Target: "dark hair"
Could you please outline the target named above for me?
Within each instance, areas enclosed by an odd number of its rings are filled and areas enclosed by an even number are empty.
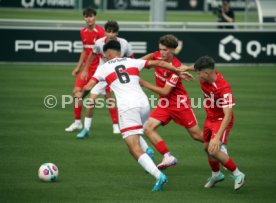
[[[178,44],[178,39],[173,35],[169,34],[167,35],[161,36],[159,40],[159,43],[169,48],[177,48]]]
[[[214,69],[215,67],[215,63],[214,59],[208,56],[203,56],[199,58],[198,58],[195,63],[194,66],[195,71],[200,71],[204,69]]]
[[[110,21],[106,21],[108,22],[104,25],[105,31],[112,32],[113,32],[117,33],[119,30],[119,26],[117,22],[112,20],[108,20]]]
[[[86,16],[96,16],[97,15],[97,11],[91,8],[85,8],[87,9],[83,10],[83,14],[84,18]]]
[[[120,43],[116,40],[111,40],[107,42],[103,47],[103,51],[105,52],[109,49],[111,49],[119,52],[121,51],[121,47]]]
[[[228,0],[222,0],[222,4],[229,4],[231,2]]]

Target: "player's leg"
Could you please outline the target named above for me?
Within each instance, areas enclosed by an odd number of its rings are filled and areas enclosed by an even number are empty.
[[[226,169],[232,173],[235,181],[234,188],[236,190],[240,189],[244,184],[245,182],[245,174],[240,171],[237,166],[233,159],[227,154],[220,149],[219,151],[213,153],[213,152],[208,151],[209,155],[210,155],[219,161]],[[231,122],[220,138],[221,143],[223,144],[227,144],[227,139],[228,137],[233,124],[233,122]],[[221,124],[221,122],[218,122],[214,123],[212,138],[211,139],[213,138],[215,133],[218,131],[219,127]]]
[[[150,106],[148,105],[146,105],[140,108],[141,115],[141,119],[144,130],[146,126],[146,124],[147,122],[149,117],[150,111]],[[154,150],[150,147],[149,147],[147,143],[143,137],[144,136],[140,136],[140,145],[144,152],[145,152],[150,156],[153,161],[154,159]]]
[[[121,132],[130,152],[132,155],[145,170],[150,174],[156,178],[156,182],[153,191],[157,191],[162,190],[164,183],[168,181],[165,175],[161,173],[152,160],[143,150],[141,147],[140,142],[140,137],[143,133],[143,127],[141,117],[141,109],[139,108],[134,108],[120,113],[119,122],[120,122]]]
[[[166,124],[170,121],[169,112],[166,112],[166,110],[157,107],[151,114],[150,117],[147,122],[145,129],[145,133],[148,138],[155,147],[158,152],[164,156],[163,160],[162,161],[158,166],[159,169],[165,169],[172,166],[176,165],[177,161],[177,159],[173,156],[171,154],[168,148],[167,147],[165,142],[158,133],[157,129],[162,123]]]
[[[207,119],[206,118],[203,129],[203,133],[204,149],[207,155],[208,162],[212,172],[210,177],[207,179],[207,183],[203,186],[206,188],[210,188],[214,186],[215,186],[215,184],[224,180],[224,174],[221,173],[220,168],[220,162],[210,155],[209,156],[208,150],[209,144],[212,134],[212,123]]]
[[[220,162],[210,155],[208,153],[208,149],[209,143],[204,143],[204,148],[207,154],[208,160],[209,165],[212,171],[212,176],[207,179],[207,183],[203,186],[206,188],[210,188],[214,186],[219,182],[223,181],[224,179],[224,175],[220,170]]]
[[[186,128],[186,129],[191,137],[195,140],[201,142],[203,142],[203,134],[198,125],[198,123],[195,115],[192,108],[187,108],[181,107],[183,108],[176,109],[175,111],[171,111],[171,116],[174,121],[175,122],[180,125]]]
[[[203,142],[203,134],[198,125],[194,126],[190,128],[186,128],[187,130],[187,131],[192,138],[197,141],[202,142]]]
[[[235,180],[234,189],[237,190],[241,188],[244,185],[245,181],[245,174],[240,171],[237,166],[234,160],[229,156],[223,152],[221,151],[219,151],[215,153],[214,154],[209,152],[209,154],[218,160],[228,171],[232,172],[234,180]]]
[[[105,97],[108,104],[107,107],[109,111],[110,116],[112,120],[113,126],[113,133],[115,134],[119,134],[120,132],[119,126],[118,123],[118,113],[115,100],[112,95],[112,93],[109,86],[107,87],[106,88],[105,93]]]
[[[81,130],[83,126],[82,127],[81,117],[82,107],[82,103],[81,98],[80,98],[76,96],[77,92],[81,92],[82,88],[78,87],[75,87],[73,91],[74,103],[74,116],[75,120],[70,126],[65,129],[66,132],[72,132],[76,130]]]
[[[80,73],[77,77],[76,79],[74,88],[73,92],[74,102],[74,116],[75,120],[70,126],[65,129],[65,131],[69,132],[73,132],[73,131],[82,129],[81,117],[82,109],[82,98],[79,98],[78,93],[80,93],[85,85],[88,83],[88,79],[86,79],[82,80],[80,76],[82,74]],[[82,97],[84,98],[89,92],[86,92],[84,96]]]
[[[86,113],[84,122],[84,126],[83,130],[79,133],[78,133],[76,137],[79,139],[82,139],[88,136],[89,134],[89,133],[93,118],[95,106],[95,102],[98,97],[98,95],[96,94],[92,94],[91,92],[88,102],[86,104]]]
[[[163,185],[167,182],[167,178],[157,167],[152,160],[148,155],[148,154],[143,151],[140,145],[140,138],[139,140],[140,135],[132,135],[125,138],[125,141],[127,145],[129,150],[132,155],[144,169],[145,170],[150,174],[156,178],[156,181],[152,190],[153,191],[162,191],[163,189]]]

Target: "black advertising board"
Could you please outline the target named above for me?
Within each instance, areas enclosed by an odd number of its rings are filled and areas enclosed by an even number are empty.
[[[177,54],[183,63],[193,63],[199,57],[203,55],[210,55],[219,63],[231,63],[235,64],[244,63],[276,63],[276,32],[257,31],[253,32],[246,31],[236,32],[206,31],[202,32],[196,31],[177,32],[147,31],[120,31],[120,36],[127,39],[130,43],[132,47],[136,57],[140,57],[148,53],[153,52],[158,50],[158,41],[160,36],[167,34],[174,34],[180,41]],[[42,29],[0,29],[1,34],[0,61],[5,62],[77,62],[82,49],[82,45],[78,30]]]
[[[0,3],[0,8],[3,7],[7,7],[26,8],[39,8],[64,9],[74,9],[76,1],[74,0],[56,0],[52,1],[46,0],[1,0]]]

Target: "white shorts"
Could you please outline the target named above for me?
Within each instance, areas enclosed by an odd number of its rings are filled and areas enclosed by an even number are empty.
[[[149,105],[144,105],[146,106],[132,108],[123,112],[119,112],[119,120],[120,130],[122,135],[124,139],[129,136],[132,135],[142,135],[144,132],[144,128],[149,117],[150,109]]]
[[[107,86],[107,83],[105,81],[101,81],[95,85],[91,90],[90,93],[93,94],[100,95],[100,94],[104,95],[106,94],[106,90],[105,90]]]

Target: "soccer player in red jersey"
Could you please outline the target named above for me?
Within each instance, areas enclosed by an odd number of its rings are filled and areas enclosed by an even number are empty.
[[[222,172],[220,172],[220,163],[232,173],[235,181],[234,189],[237,190],[243,186],[245,181],[245,174],[241,173],[232,158],[225,152],[228,137],[234,121],[233,110],[233,106],[236,104],[229,84],[222,76],[222,74],[214,70],[215,64],[214,60],[208,56],[203,56],[195,62],[194,68],[200,80],[200,85],[204,95],[205,100],[204,105],[207,117],[205,121],[203,134],[204,146],[208,156],[209,164],[212,170],[212,175],[205,184],[205,188],[209,188],[214,186],[217,183],[225,179]]]
[[[95,44],[93,50],[88,57],[88,61],[93,61],[93,58],[98,56],[100,60],[98,66],[99,66],[105,63],[103,53],[103,47],[108,41],[112,40],[116,40],[120,42],[121,46],[121,57],[133,57],[133,53],[130,44],[125,39],[118,37],[119,31],[119,26],[117,22],[111,20],[104,24],[105,32],[105,37],[99,39],[95,41]],[[95,86],[91,91],[90,97],[90,101],[93,105],[100,94],[105,95],[105,99],[109,102],[112,107],[108,108],[110,115],[112,119],[113,127],[113,134],[119,134],[120,132],[118,121],[118,114],[114,99],[111,92],[110,88],[104,80]],[[86,109],[86,114],[84,122],[84,127],[82,131],[78,133],[77,138],[83,139],[88,136],[92,121],[94,113],[94,106],[89,104]],[[88,66],[86,65],[82,73],[81,78],[85,78],[88,74]]]
[[[165,70],[158,67],[154,69],[156,84],[155,86],[143,80],[140,80],[141,85],[159,94],[160,96],[158,106],[151,113],[145,129],[145,133],[150,140],[155,146],[155,147],[164,157],[162,161],[158,166],[159,169],[164,169],[173,166],[177,163],[177,159],[173,156],[171,154],[164,141],[158,133],[157,128],[161,125],[167,125],[171,120],[187,129],[192,138],[202,142],[202,133],[198,125],[197,120],[191,106],[187,92],[183,86],[181,80],[178,75],[177,75],[171,71]],[[160,51],[146,55],[142,59],[161,60],[171,63],[174,67],[179,67],[183,65],[175,56],[175,50],[178,45],[178,39],[172,35],[163,35],[159,41],[159,49]]]
[[[89,67],[88,76],[84,78],[81,78],[82,73],[81,70],[82,66],[85,66],[88,57],[93,48],[95,41],[105,36],[105,30],[100,26],[95,24],[97,12],[91,8],[86,8],[83,12],[84,19],[87,25],[80,30],[80,34],[83,45],[83,50],[80,56],[77,67],[72,71],[72,75],[76,78],[75,86],[73,92],[75,100],[74,105],[74,110],[75,120],[69,127],[64,130],[70,132],[82,129],[81,117],[82,105],[78,98],[76,98],[77,92],[80,92],[94,74],[99,63],[99,58],[95,56]]]

